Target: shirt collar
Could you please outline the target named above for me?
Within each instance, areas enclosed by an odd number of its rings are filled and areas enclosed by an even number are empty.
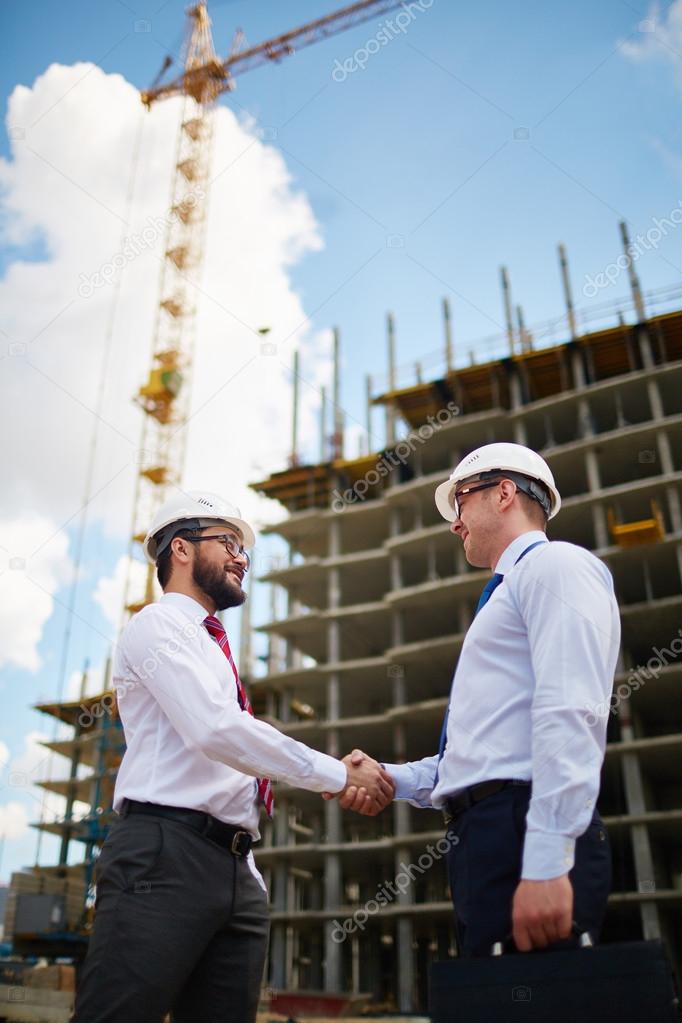
[[[171,592],[162,594],[159,603],[164,603],[171,604],[181,610],[193,621],[203,622],[209,613],[198,601],[185,594],[174,592]]]
[[[542,531],[538,530],[531,530],[516,537],[503,552],[498,561],[495,567],[495,572],[503,575],[509,572],[525,549],[538,541],[548,542],[546,534]]]

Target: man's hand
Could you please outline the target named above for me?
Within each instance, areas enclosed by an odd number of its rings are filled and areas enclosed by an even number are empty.
[[[573,917],[573,889],[567,873],[554,879],[537,881],[531,880],[522,880],[517,887],[513,900],[512,917],[514,942],[518,950],[524,952],[536,948],[542,948],[553,942],[570,937]]]
[[[357,749],[342,759],[347,769],[347,785],[338,795],[339,801],[343,809],[350,809],[365,815],[376,815],[392,801],[395,790],[395,785],[390,775],[372,758]],[[328,800],[336,797],[329,793],[323,793],[323,797]]]

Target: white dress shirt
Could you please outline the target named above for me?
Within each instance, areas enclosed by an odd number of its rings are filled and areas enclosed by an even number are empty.
[[[438,768],[438,755],[413,763],[385,766],[396,782],[396,796],[421,807],[442,807],[446,798],[474,784],[493,779],[533,780],[523,855],[522,878],[547,879],[563,875],[573,867],[575,841],[588,827],[598,794],[608,712],[620,640],[620,620],[610,572],[601,561],[584,548],[564,542],[546,542],[515,563],[527,546],[548,538],[539,530],[520,534],[504,551],[494,569],[505,577],[470,626],[461,649],[451,688],[446,750]]]
[[[257,840],[260,805],[257,799],[257,776],[264,776],[316,792],[338,792],[345,786],[347,773],[341,761],[311,749],[240,709],[234,673],[224,653],[202,624],[208,613],[196,600],[179,593],[164,593],[159,602],[146,606],[127,624],[116,649],[113,677],[127,748],[115,783],[114,808],[119,811],[125,798],[203,811],[250,832]]]

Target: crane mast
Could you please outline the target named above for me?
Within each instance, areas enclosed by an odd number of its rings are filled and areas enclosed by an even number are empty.
[[[133,614],[153,600],[154,566],[147,565],[143,591],[135,592],[134,557],[170,487],[179,486],[183,470],[191,393],[190,382],[196,333],[197,292],[203,260],[215,105],[219,95],[234,88],[234,76],[259,65],[279,60],[299,49],[403,5],[401,0],[362,0],[245,50],[238,50],[222,61],[215,53],[206,3],[202,0],[188,9],[189,20],[184,49],[183,73],[165,84],[155,84],[140,95],[148,110],[156,101],[173,96],[184,97],[178,136],[155,320],[149,376],[134,398],[145,414],[143,418],[124,594],[124,614]],[[171,64],[167,57],[161,76]]]
[[[131,562],[135,545],[141,544],[156,511],[163,501],[169,487],[180,484],[184,460],[191,392],[190,381],[196,332],[197,302],[196,295],[203,259],[213,127],[212,109],[219,94],[209,76],[202,76],[203,88],[184,93],[176,150],[155,320],[149,377],[134,398],[145,414],[143,419],[124,605],[127,613],[133,613],[153,600],[153,567],[148,564],[144,593],[134,594]],[[206,6],[201,2],[190,10],[190,25],[185,46],[185,73],[189,76],[217,61]]]

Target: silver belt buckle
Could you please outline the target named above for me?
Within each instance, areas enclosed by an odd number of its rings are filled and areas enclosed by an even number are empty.
[[[247,854],[240,852],[240,843],[242,836],[250,837],[249,832],[239,830],[235,834],[232,839],[231,848],[231,852],[235,855],[243,856]]]

